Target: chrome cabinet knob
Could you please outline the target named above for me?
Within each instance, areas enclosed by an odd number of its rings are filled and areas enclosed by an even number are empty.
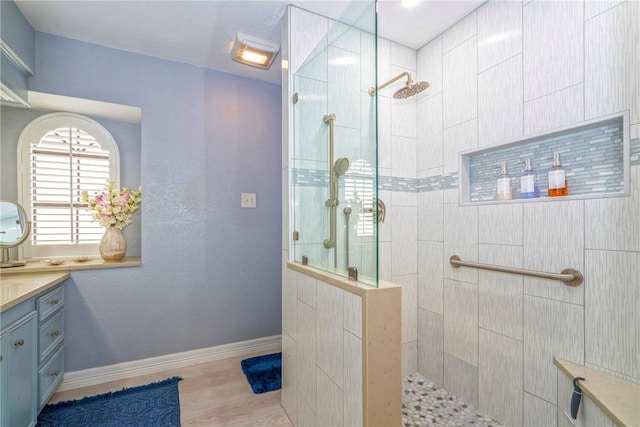
[[[18,340],[14,343],[15,348],[16,347],[22,347],[24,344],[24,339],[20,339]]]
[[[58,370],[54,371],[51,375],[51,376],[56,377],[59,375],[59,371]]]
[[[49,302],[53,305],[56,305],[61,301],[57,298],[52,300]]]
[[[57,330],[52,332],[51,331],[50,336],[55,337],[59,336],[59,331]]]

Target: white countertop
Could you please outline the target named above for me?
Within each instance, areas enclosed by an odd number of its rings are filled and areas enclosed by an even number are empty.
[[[59,272],[24,274],[0,275],[0,312],[7,310],[34,296],[39,294],[69,278],[68,270]]]

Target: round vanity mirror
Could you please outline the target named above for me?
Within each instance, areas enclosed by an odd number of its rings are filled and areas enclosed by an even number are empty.
[[[9,248],[17,246],[26,240],[29,234],[30,228],[30,224],[26,212],[23,207],[16,203],[5,201],[0,201],[0,246],[2,249],[2,258],[1,267],[13,267],[26,265],[26,261],[11,261],[9,258]]]

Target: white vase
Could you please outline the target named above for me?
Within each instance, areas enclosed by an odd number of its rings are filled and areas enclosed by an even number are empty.
[[[99,249],[101,257],[106,261],[119,261],[123,259],[125,255],[127,247],[126,241],[123,233],[121,229],[114,227],[107,227],[104,234],[101,239]]]

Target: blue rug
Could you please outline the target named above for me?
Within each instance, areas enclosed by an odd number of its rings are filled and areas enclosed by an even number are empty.
[[[269,354],[241,360],[241,364],[242,370],[246,377],[254,393],[258,394],[280,389],[281,387],[281,353]]]
[[[164,427],[180,427],[180,408],[178,388],[177,384],[182,378],[174,377],[147,385],[124,389],[119,391],[67,401],[45,406],[39,415],[36,427]]]

